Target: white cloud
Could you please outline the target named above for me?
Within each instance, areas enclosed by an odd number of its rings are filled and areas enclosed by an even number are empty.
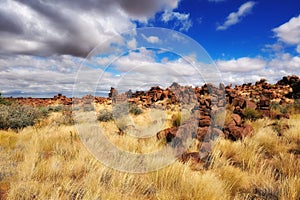
[[[266,61],[263,60],[258,58],[252,58],[244,57],[242,58],[229,60],[223,61],[225,60],[219,60],[218,59],[217,64],[222,72],[247,72],[264,68],[266,65]]]
[[[156,43],[160,42],[159,38],[156,36],[150,36],[148,37],[143,34],[142,35],[142,36],[147,42],[152,43]]]
[[[273,31],[278,39],[278,40],[290,45],[297,45],[296,50],[299,54],[300,52],[300,14],[298,17],[294,17],[292,18],[287,22],[278,27],[273,29]]]
[[[252,1],[248,1],[240,6],[237,12],[233,12],[228,15],[226,19],[226,20],[223,25],[219,25],[217,28],[217,30],[225,30],[229,28],[229,27],[234,25],[240,22],[243,18],[244,17],[250,13],[252,13],[251,12],[253,8],[256,3]]]
[[[251,82],[253,83],[257,81],[262,78],[268,79],[268,82],[275,83],[279,80],[284,76],[293,74],[300,74],[300,56],[293,56],[287,53],[277,54],[277,57],[267,61],[260,58],[250,58],[246,57],[237,59],[227,60],[219,60],[216,62],[220,70],[221,70],[223,79],[226,84],[232,83],[233,84],[241,84]]]
[[[298,45],[297,46],[296,52],[297,51],[300,55],[300,44]]]
[[[67,95],[71,95],[79,64],[83,61],[82,57],[85,57],[96,46],[101,44],[101,52],[98,48],[98,53],[105,53],[113,51],[117,54],[115,47],[108,42],[125,45],[130,49],[135,49],[138,42],[134,39],[127,41],[119,35],[125,31],[132,30],[137,27],[135,21],[146,23],[159,12],[177,8],[179,0],[97,0],[99,1],[89,0],[84,1],[78,0],[63,0],[41,1],[27,0],[29,1],[20,1],[2,0],[0,5],[0,90],[5,95],[12,95],[22,92],[23,95],[38,96],[36,95],[46,96],[60,92]],[[95,81],[101,73],[101,69],[94,69],[91,67],[102,68],[117,58],[112,56],[110,57],[102,57],[85,60],[86,68],[78,78],[82,81],[82,91],[86,91],[95,86]],[[116,82],[117,75],[105,72],[103,77],[104,83],[100,86],[102,90],[106,90]],[[149,41],[156,42],[156,38],[150,36]]]
[[[164,87],[170,86],[174,81],[180,83],[184,85],[193,84],[201,84],[198,82],[202,81],[199,73],[192,65],[188,64],[185,60],[181,58],[174,60],[169,60],[165,58],[160,61],[156,60],[156,53],[151,50],[143,49],[138,52],[130,52],[128,55],[120,57],[113,65],[115,66],[115,70],[119,71],[122,76],[123,77],[121,81],[123,85],[129,86],[130,84],[131,89],[135,89],[141,85],[148,83],[152,83],[159,84]],[[148,88],[142,88],[145,89],[150,89]],[[126,87],[123,88],[126,89]]]
[[[162,16],[162,21],[166,23],[174,20],[175,21],[174,25],[175,27],[179,27],[179,31],[188,31],[192,26],[192,21],[188,18],[190,18],[190,14],[185,14],[168,10],[165,10],[165,11]]]
[[[300,15],[297,17],[292,18],[288,21],[290,22],[285,23],[278,27],[273,29],[273,30],[275,33],[277,38],[282,41],[289,44],[299,44],[300,42]]]
[[[34,60],[32,56],[19,56],[0,59],[0,78],[1,91],[6,95],[33,96],[41,95],[44,96],[55,94],[59,92],[71,96],[75,80],[79,83],[75,87],[75,95],[92,94],[96,91],[108,91],[111,86],[118,88],[121,92],[130,88],[134,90],[146,90],[155,84],[165,88],[175,81],[185,85],[189,84],[200,85],[204,82],[200,75],[205,75],[207,82],[210,74],[212,81],[216,80],[218,73],[216,70],[211,71],[211,66],[201,63],[197,63],[194,55],[187,55],[186,57],[171,60],[165,59],[164,62],[157,60],[155,52],[141,47],[138,51],[133,51],[128,54],[121,57],[93,58],[82,63],[83,59],[70,56],[62,56],[45,59],[37,57]],[[237,59],[227,60],[219,60],[216,62],[220,69],[223,80],[226,84],[232,83],[239,84],[250,82],[256,82],[261,78],[265,78],[270,82],[276,82],[283,76],[287,75],[292,71],[296,74],[300,74],[300,57],[287,54],[282,55],[270,61],[266,61],[261,58],[251,58],[245,57]],[[92,62],[106,64],[112,61],[116,61],[103,73],[102,69],[92,69],[90,67]],[[201,67],[201,69],[196,69],[184,60],[194,60],[194,64]],[[79,74],[76,73],[81,62],[83,65]],[[101,74],[103,75],[99,83],[98,81]],[[18,93],[22,90],[23,94]]]
[[[67,54],[84,57],[98,44],[116,35],[125,31],[134,29],[136,25],[133,20],[146,22],[158,12],[165,10],[172,10],[177,7],[179,0],[156,0],[152,1],[142,0],[101,0],[97,1],[91,0],[84,1],[78,0],[71,1],[67,0],[39,1],[15,1],[5,0],[0,2],[0,54],[20,54],[44,56],[61,55]],[[109,45],[103,48],[109,49]]]
[[[133,38],[133,39],[127,42],[128,48],[131,49],[136,49],[137,45],[137,42],[135,38]]]
[[[264,46],[266,47],[262,48],[262,50],[263,52],[276,53],[282,52],[284,49],[284,47],[282,43],[278,42],[274,44],[268,44]]]
[[[275,58],[269,62],[269,67],[279,70],[283,70],[291,72],[300,74],[300,57],[298,56],[293,56],[287,53],[284,54],[280,55],[279,55]]]

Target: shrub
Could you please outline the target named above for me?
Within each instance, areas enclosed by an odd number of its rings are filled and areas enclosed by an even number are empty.
[[[49,107],[39,107],[38,109],[40,110],[43,117],[48,117],[50,112]]]
[[[276,102],[272,102],[270,106],[272,111],[279,114],[279,113],[286,114],[299,114],[300,112],[300,103],[299,99],[294,99],[294,103],[288,104],[284,104],[280,105],[280,104]]]
[[[300,99],[295,99],[295,101],[293,105],[296,113],[300,113]]]
[[[113,117],[118,118],[122,118],[126,116],[128,116],[129,112],[129,105],[126,103],[122,103],[114,105],[112,113],[113,115]]]
[[[58,106],[55,106],[51,107],[53,106],[50,107],[51,111],[55,112],[59,112],[63,110],[63,106],[61,105],[56,105]]]
[[[88,104],[90,105],[85,105],[83,108],[84,113],[85,112],[88,112],[95,111],[94,107],[93,106],[93,105]]]
[[[107,122],[113,120],[113,116],[112,112],[111,112],[106,109],[104,109],[100,111],[98,116],[97,119],[98,120],[103,122]]]
[[[278,102],[274,102],[274,101],[270,103],[270,109],[274,111],[276,111],[280,110],[281,106]]]
[[[11,103],[11,102],[6,100],[1,97],[0,98],[0,105],[10,105]]]
[[[14,104],[9,106],[7,105],[0,105],[0,128],[3,129],[9,129],[17,130],[21,129],[25,127],[34,125],[35,122],[42,118],[47,116],[48,115],[48,111],[40,108],[33,108],[35,107],[20,105]]]
[[[135,105],[131,105],[129,111],[131,114],[138,115],[143,113],[143,110],[139,108],[139,107]]]
[[[256,120],[263,117],[262,116],[262,115],[259,111],[252,108],[245,108],[244,113],[244,118],[247,119],[252,120]]]
[[[12,101],[9,101],[3,98],[2,98],[1,94],[2,95],[0,91],[0,105],[11,105],[12,103]]]
[[[175,127],[179,127],[181,124],[182,120],[181,113],[179,112],[173,115],[172,116],[172,125]]]
[[[67,110],[63,111],[61,118],[59,122],[61,124],[68,125],[72,125],[76,122],[75,121],[71,110]]]

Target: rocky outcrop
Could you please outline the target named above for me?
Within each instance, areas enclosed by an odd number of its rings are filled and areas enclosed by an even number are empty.
[[[291,88],[288,94],[286,94],[286,97],[290,98],[299,99],[300,97],[300,78],[294,75],[290,76],[286,76],[284,77],[279,81],[277,83],[277,85],[288,86]]]
[[[32,97],[25,98],[21,97],[15,98],[9,97],[11,98],[5,98],[7,101],[14,102],[24,105],[29,105],[38,107],[39,106],[45,107],[47,106],[60,104],[63,105],[72,105],[72,98],[69,98],[61,94],[57,94],[59,95],[56,95],[52,98],[30,98]]]

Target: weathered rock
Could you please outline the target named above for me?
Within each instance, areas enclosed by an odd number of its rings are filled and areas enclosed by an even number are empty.
[[[244,108],[245,106],[246,100],[240,97],[236,98],[235,97],[232,101],[232,105],[236,107],[237,106],[241,107],[239,108]]]
[[[188,162],[188,161],[192,160],[192,162],[200,162],[200,156],[199,152],[186,152],[184,153],[180,156],[179,161],[183,162],[184,163]]]
[[[212,131],[212,135],[214,138],[219,137],[220,137],[224,138],[225,136],[224,132],[221,130],[217,128],[213,128]]]
[[[156,134],[157,138],[157,139],[161,140],[159,139],[166,139],[166,142],[171,142],[173,138],[175,138],[176,135],[178,130],[178,127],[170,127],[172,128],[168,128],[161,131]]]
[[[203,116],[202,119],[199,120],[199,127],[211,126],[210,125],[211,121],[209,116]]]
[[[248,124],[244,124],[243,127],[243,129],[241,135],[242,138],[248,137],[252,136],[252,134],[254,130],[252,126]]]
[[[246,103],[246,108],[254,109],[254,111],[257,107],[257,105],[253,102],[249,100],[247,100]]]
[[[240,115],[236,114],[231,114],[231,117],[234,121],[237,126],[240,126],[242,123],[242,117],[241,119]]]
[[[198,127],[197,132],[197,136],[196,137],[199,141],[203,141],[205,138],[208,133],[209,135],[209,127],[207,126],[205,127]]]

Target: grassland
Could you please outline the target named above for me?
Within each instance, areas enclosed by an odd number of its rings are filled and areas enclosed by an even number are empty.
[[[115,199],[205,199],[209,200],[232,199],[267,199],[300,200],[300,115],[295,114],[289,119],[274,120],[266,119],[261,119],[254,121],[248,121],[255,129],[253,136],[239,141],[233,142],[225,139],[219,138],[214,147],[211,161],[208,167],[195,166],[192,162],[184,163],[177,161],[167,167],[149,173],[137,174],[116,171],[102,164],[88,151],[81,141],[76,127],[70,123],[66,123],[66,116],[59,112],[54,112],[33,126],[29,126],[19,130],[0,130],[0,199]],[[149,152],[164,145],[153,137],[142,142],[135,138],[120,134],[115,122],[107,122],[99,122],[100,126],[107,130],[107,134],[112,143],[132,152]],[[137,123],[147,120],[147,113],[145,112],[138,116],[131,115]],[[168,123],[164,126],[172,126],[171,116],[175,113],[169,113],[165,119]]]

